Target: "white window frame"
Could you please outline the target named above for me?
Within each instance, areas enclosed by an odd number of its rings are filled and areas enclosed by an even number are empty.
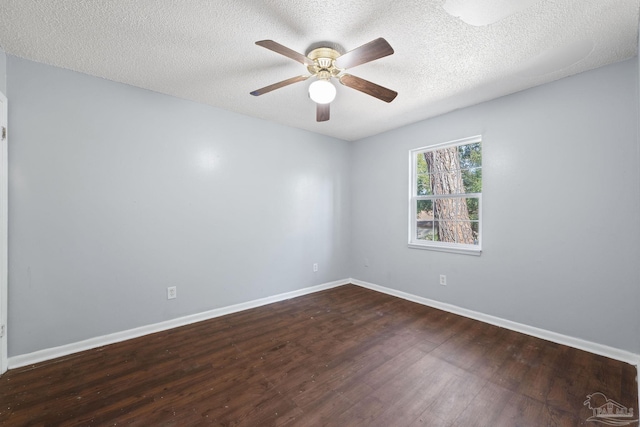
[[[411,248],[423,249],[480,256],[482,249],[482,193],[467,193],[449,196],[448,195],[440,196],[436,195],[422,196],[417,195],[417,169],[416,165],[417,155],[429,151],[455,146],[466,145],[476,143],[482,143],[482,135],[474,136],[418,148],[409,151],[409,185],[408,246]],[[471,197],[478,198],[478,244],[476,245],[435,241],[419,240],[416,238],[417,232],[417,222],[416,213],[418,200],[424,200],[442,198],[447,198],[450,197]]]

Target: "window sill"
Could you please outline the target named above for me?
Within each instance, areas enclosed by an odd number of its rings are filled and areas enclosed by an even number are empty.
[[[467,248],[451,247],[431,245],[425,244],[409,243],[407,247],[414,249],[430,250],[434,251],[452,253],[476,256],[480,256],[482,251],[481,248]]]

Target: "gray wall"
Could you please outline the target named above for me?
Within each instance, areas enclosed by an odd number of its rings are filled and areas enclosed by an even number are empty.
[[[640,300],[640,163],[638,155],[638,61],[626,61],[350,144],[81,74],[7,56],[7,81],[10,104],[9,355],[13,356],[348,277],[355,278],[533,326],[640,353],[640,322],[636,311]],[[408,149],[476,134],[484,135],[484,253],[479,257],[407,249]],[[166,286],[178,285],[178,300],[166,301]],[[438,274],[448,274],[448,287],[438,285]],[[321,271],[312,274],[311,263],[319,262]]]
[[[349,147],[348,143],[105,80],[8,56],[7,60],[11,137],[9,152],[10,193],[9,264],[9,356],[18,355],[191,314],[349,277]],[[176,284],[178,299],[167,301],[165,288]],[[313,274],[312,263],[319,263],[319,272]]]
[[[354,143],[352,147],[352,277],[468,309],[640,354],[640,329],[638,307],[640,296],[640,165],[638,157],[638,64],[632,59],[458,111]],[[478,257],[407,248],[408,150],[415,148],[478,134],[483,134],[483,254]],[[438,285],[439,274],[447,274],[448,287]]]

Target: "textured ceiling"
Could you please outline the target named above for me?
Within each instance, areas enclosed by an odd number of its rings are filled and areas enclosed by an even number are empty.
[[[9,54],[200,102],[275,122],[347,140],[354,140],[590,69],[636,56],[639,0],[308,0],[304,1],[196,0],[188,1],[126,0],[0,0],[0,47]],[[257,40],[272,39],[302,54],[319,41],[329,41],[350,50],[379,37],[384,37],[396,51],[393,55],[350,69],[350,73],[397,91],[399,95],[390,105],[337,83],[338,94],[331,106],[331,121],[320,123],[315,122],[315,105],[307,96],[308,79],[258,97],[249,96],[250,91],[306,72],[304,65],[253,44]]]

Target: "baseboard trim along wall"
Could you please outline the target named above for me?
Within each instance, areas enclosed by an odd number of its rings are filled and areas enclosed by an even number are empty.
[[[448,304],[385,287],[355,279],[350,279],[350,283],[369,289],[407,300],[486,323],[532,336],[592,353],[628,363],[636,366],[640,365],[640,355],[623,350],[561,334],[515,322]]]
[[[52,348],[21,355],[13,356],[8,358],[8,369],[14,369],[46,361],[76,353],[97,348],[154,333],[160,332],[178,327],[187,325],[246,310],[289,299],[341,286],[351,282],[347,279],[318,285],[238,304],[232,305],[174,319],[106,335]]]
[[[269,304],[341,286],[351,284],[466,317],[560,344],[583,350],[637,366],[640,365],[640,355],[623,350],[542,329],[515,322],[407,293],[356,279],[344,279],[273,296],[195,314],[115,333],[89,339],[74,343],[21,355],[9,357],[8,362],[9,369],[14,369],[123,341],[218,317]]]

